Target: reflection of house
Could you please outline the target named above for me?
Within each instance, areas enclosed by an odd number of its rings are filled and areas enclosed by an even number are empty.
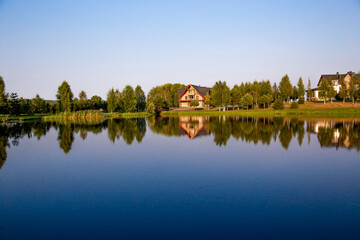
[[[181,89],[180,88],[178,93],[179,103],[179,107],[190,107],[190,102],[194,100],[198,101],[199,103],[199,107],[205,107],[205,98],[206,94],[211,92],[211,88],[194,85],[190,84],[187,88]]]
[[[208,117],[204,117],[186,116],[180,116],[179,119],[179,129],[181,134],[185,134],[191,139],[202,136],[208,135],[211,134],[207,132],[205,128],[205,123],[208,119]]]
[[[339,93],[341,84],[341,80],[343,77],[347,86],[348,87],[350,83],[351,77],[355,77],[355,73],[350,71],[348,73],[344,74],[339,74],[339,72],[338,72],[335,74],[327,74],[321,75],[316,88],[313,88],[312,91],[313,92],[312,96],[309,96],[308,95],[308,100],[320,100],[319,93],[319,89],[321,82],[325,80],[332,84],[336,92]],[[309,97],[311,97],[311,99],[309,99]]]

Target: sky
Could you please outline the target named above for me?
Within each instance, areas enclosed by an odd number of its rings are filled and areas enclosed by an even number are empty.
[[[140,85],[146,93],[154,86],[169,83],[193,84],[210,87],[218,80],[226,81],[229,87],[242,82],[269,79],[272,83],[279,82],[284,75],[288,74],[292,83],[296,84],[301,75],[306,85],[309,77],[314,88],[321,74],[344,73],[351,71],[360,72],[360,0],[326,1],[276,1],[206,0],[132,1],[48,0],[0,0],[0,74],[6,83],[6,93],[17,92],[19,97],[32,98],[37,94],[46,99],[55,99],[58,86],[65,80],[69,83],[75,96],[83,89],[89,98],[95,94],[105,98],[107,92],[111,87],[122,89],[127,85]]]

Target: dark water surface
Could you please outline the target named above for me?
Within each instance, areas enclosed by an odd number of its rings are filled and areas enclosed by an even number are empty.
[[[360,239],[360,121],[345,119],[309,119],[218,117],[181,117],[175,118],[127,119],[102,121],[17,123],[0,126],[0,239],[99,239],[106,238],[129,239]]]

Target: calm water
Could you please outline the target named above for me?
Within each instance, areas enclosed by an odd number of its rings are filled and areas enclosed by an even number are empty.
[[[18,123],[0,127],[0,239],[17,239],[21,238],[52,239],[110,238],[127,239],[360,239],[360,120],[262,118],[182,117],[99,121]]]

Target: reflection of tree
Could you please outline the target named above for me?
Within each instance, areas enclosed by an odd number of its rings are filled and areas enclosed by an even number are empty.
[[[158,134],[162,134],[166,136],[181,136],[179,132],[179,118],[177,117],[149,117],[148,119],[147,117],[148,124],[150,128],[154,133]]]
[[[229,118],[221,117],[221,116],[217,118],[210,118],[209,122],[205,124],[205,127],[211,130],[211,131],[214,136],[214,141],[217,145],[221,146],[226,144],[228,140],[231,136],[231,132],[232,126],[231,122]]]
[[[145,119],[111,119],[107,121],[108,132],[108,137],[110,141],[114,143],[116,139],[117,141],[122,136],[123,140],[129,145],[131,145],[135,138],[140,143],[145,135],[146,129],[146,123]]]
[[[59,126],[59,128],[58,139],[60,148],[66,153],[66,154],[70,152],[72,146],[73,140],[74,142],[73,128],[72,124],[63,124]]]
[[[0,169],[1,169],[5,162],[7,158],[6,146],[7,147],[9,147],[10,146],[8,142],[8,137],[3,135],[3,130],[4,129],[0,128],[0,134],[1,132],[0,141]]]
[[[279,141],[280,141],[282,146],[287,150],[291,141],[292,137],[292,132],[291,125],[289,123],[285,123],[283,127],[281,128],[279,136]]]
[[[134,140],[138,130],[137,128],[136,121],[133,119],[124,119],[123,129],[123,136],[122,134],[123,140],[127,143],[125,144],[131,145]]]
[[[146,123],[145,118],[138,118],[137,120],[136,118],[137,130],[136,135],[136,139],[138,143],[141,143],[143,138],[144,138],[146,131]]]

